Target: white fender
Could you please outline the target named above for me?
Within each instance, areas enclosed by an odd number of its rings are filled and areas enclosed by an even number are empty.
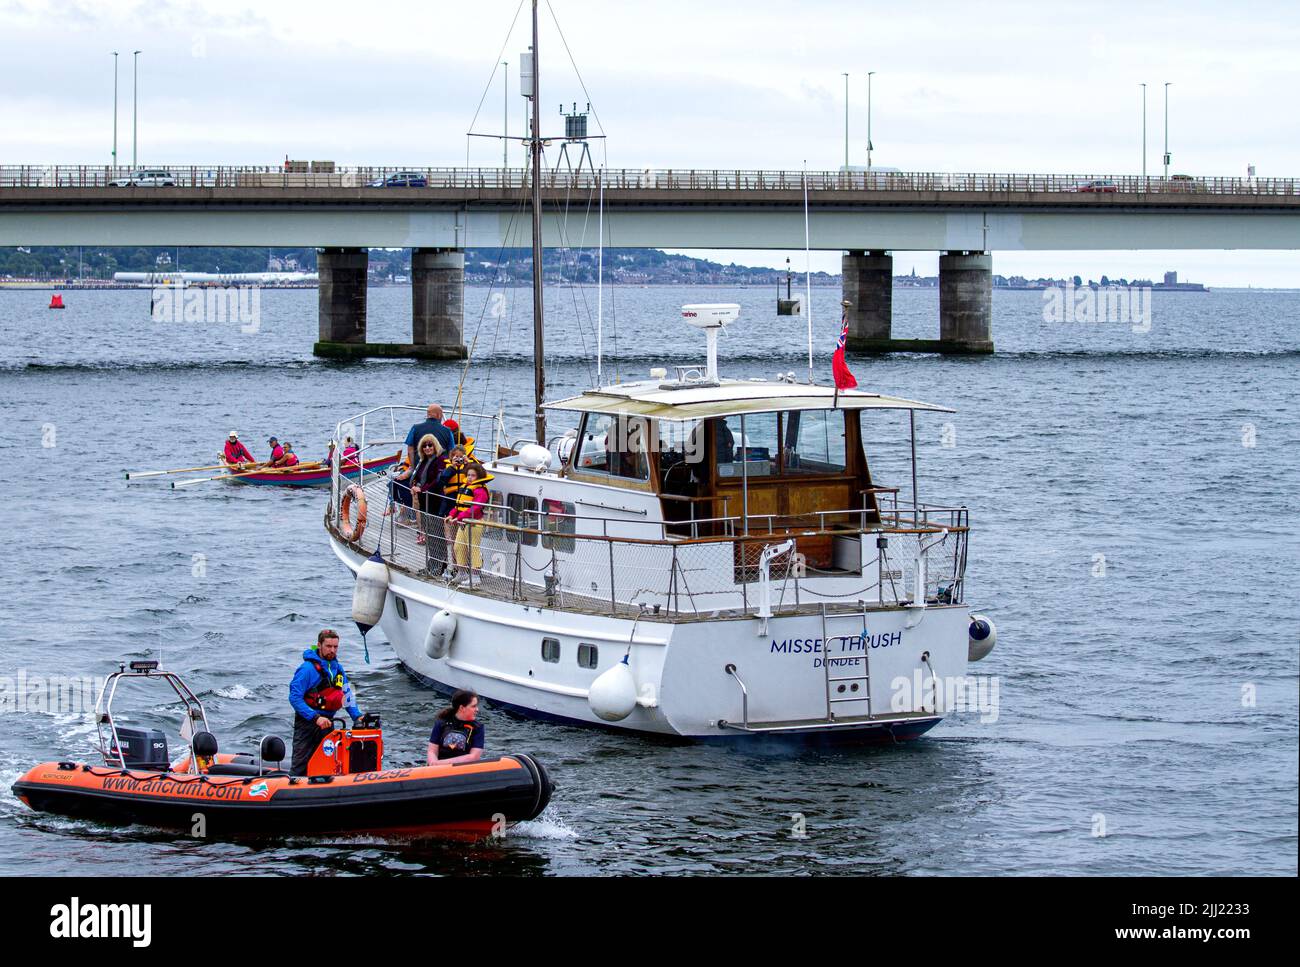
[[[355,622],[372,627],[378,624],[383,613],[389,584],[389,572],[382,560],[371,558],[366,561],[357,572],[352,605],[352,617]]]
[[[425,640],[425,652],[431,659],[443,659],[448,653],[457,628],[457,617],[447,610],[443,609],[438,612],[432,617]]]
[[[635,680],[626,654],[621,661],[597,677],[589,688],[588,702],[593,713],[603,720],[612,722],[624,719],[636,708],[638,696]]]
[[[535,443],[529,443],[520,448],[518,455],[520,465],[529,470],[536,472],[540,472],[548,468],[551,462],[551,453],[547,448]]]
[[[972,614],[968,635],[968,659],[972,662],[976,662],[987,656],[994,648],[997,638],[997,632],[993,622],[984,615]]]

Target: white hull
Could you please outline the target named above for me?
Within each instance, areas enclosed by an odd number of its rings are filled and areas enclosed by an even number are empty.
[[[471,688],[492,703],[535,716],[660,735],[711,738],[780,733],[829,733],[887,740],[919,735],[941,719],[944,711],[933,695],[933,680],[948,681],[966,675],[970,615],[965,605],[869,608],[863,642],[863,612],[824,618],[818,613],[785,614],[770,618],[764,634],[761,619],[753,616],[676,621],[622,618],[546,608],[460,590],[392,568],[380,627],[406,667],[430,683],[445,689]],[[632,713],[617,723],[601,720],[588,705],[588,690],[595,679],[627,655],[640,698]],[[444,608],[456,617],[456,632],[446,657],[435,659],[426,654],[425,641],[432,617]],[[332,550],[355,573],[366,558],[331,535]],[[596,667],[579,667],[578,656],[580,644],[597,646]],[[546,637],[560,642],[558,662],[543,661],[541,644]]]

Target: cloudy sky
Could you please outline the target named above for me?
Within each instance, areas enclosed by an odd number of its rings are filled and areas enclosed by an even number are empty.
[[[867,71],[873,71],[873,163],[907,170],[1138,174],[1142,163],[1142,82],[1147,82],[1148,170],[1158,173],[1163,142],[1164,82],[1170,82],[1168,119],[1173,171],[1210,175],[1300,176],[1300,9],[1293,3],[1080,4],[932,2],[913,4],[828,0],[662,0],[652,3],[551,0],[563,37],[542,0],[543,117],[560,131],[559,103],[591,100],[608,140],[595,151],[614,168],[833,168],[844,162],[845,72],[849,72],[849,161],[865,164]],[[385,0],[275,4],[230,0],[219,3],[0,0],[0,60],[9,83],[0,104],[0,163],[106,163],[112,142],[113,50],[120,51],[119,158],[130,160],[132,51],[140,48],[139,153],[141,164],[278,164],[286,156],[334,160],[341,164],[450,165],[500,165],[499,142],[465,137],[468,130],[497,134],[504,123],[501,60],[509,61],[509,126],[520,131],[517,56],[528,45],[526,6],[509,32],[520,0],[409,4]],[[995,253],[995,271],[1007,274],[1157,275],[1167,267],[1214,285],[1300,286],[1300,253],[1244,252]],[[725,260],[783,265],[786,252],[714,253]],[[936,255],[899,253],[896,270],[933,272]],[[813,265],[838,270],[838,258],[826,252]]]

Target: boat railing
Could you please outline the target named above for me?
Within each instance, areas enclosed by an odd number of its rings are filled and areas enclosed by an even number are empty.
[[[339,422],[334,431],[331,454],[331,512],[337,517],[344,490],[341,480],[343,473],[365,488],[370,481],[382,481],[386,488],[388,478],[397,470],[397,466],[386,466],[377,470],[367,469],[364,464],[373,457],[390,455],[396,448],[405,451],[407,435],[411,427],[426,418],[427,407],[402,404],[388,404],[369,409]],[[489,446],[494,457],[497,447],[506,434],[503,413],[487,414],[453,409],[447,412],[447,418],[455,418],[464,434],[474,439],[476,448]],[[345,443],[350,438],[358,450],[349,460],[344,458]]]
[[[465,589],[498,598],[617,616],[649,613],[677,619],[725,613],[778,615],[820,606],[862,602],[884,607],[916,602],[918,567],[927,603],[961,603],[968,536],[964,525],[952,529],[932,524],[914,525],[911,520],[879,523],[866,530],[808,528],[793,535],[761,532],[686,539],[661,534],[644,538],[608,533],[610,521],[491,504],[482,519],[461,530],[476,535],[477,555],[463,536],[460,554]],[[387,482],[373,478],[366,483],[371,522],[354,546],[368,556],[378,550],[390,565],[428,580],[456,561],[444,518],[416,512],[390,501]],[[774,557],[762,568],[763,550],[784,541],[794,541],[795,551]],[[339,536],[336,508],[329,526]]]

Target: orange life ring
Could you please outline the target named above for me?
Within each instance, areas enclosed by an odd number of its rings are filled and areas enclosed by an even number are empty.
[[[340,507],[340,515],[339,528],[341,536],[349,542],[359,541],[365,529],[367,521],[367,501],[364,491],[360,485],[353,483],[345,491]],[[354,498],[357,504],[357,521],[354,529],[350,522],[350,511]]]

